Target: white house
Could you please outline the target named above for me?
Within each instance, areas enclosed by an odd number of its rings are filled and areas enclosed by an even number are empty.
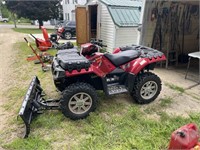
[[[87,0],[63,0],[63,5],[62,3],[63,9],[63,16],[64,20],[76,21],[75,20],[75,6],[78,5],[85,5],[87,2]]]

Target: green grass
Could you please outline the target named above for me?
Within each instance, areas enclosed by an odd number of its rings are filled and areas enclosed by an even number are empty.
[[[14,24],[12,23],[14,22],[10,21],[6,23],[2,22],[0,22],[0,24],[5,24],[3,25],[10,24]]]
[[[162,114],[162,111],[166,108],[170,106],[170,105],[173,101],[174,100],[170,97],[165,97],[160,99],[159,98],[159,103],[155,104],[152,105],[144,109],[144,112],[147,114],[153,115],[154,114],[158,115],[158,118],[161,112]]]
[[[31,125],[31,132],[28,139],[22,139],[16,136],[15,135],[21,130],[22,122],[20,119],[16,120],[17,115],[24,95],[33,76],[37,75],[41,82],[41,85],[48,97],[53,98],[60,98],[60,93],[56,92],[52,79],[51,72],[42,72],[40,65],[34,65],[33,62],[27,62],[26,59],[27,55],[32,54],[32,52],[25,42],[15,44],[17,52],[17,60],[12,66],[12,68],[15,73],[16,82],[8,90],[5,95],[8,99],[8,103],[4,106],[11,115],[9,119],[9,128],[7,128],[0,133],[0,145],[5,149],[18,150],[37,149],[42,150],[53,149],[58,150],[62,149],[85,150],[103,150],[107,149],[112,150],[137,149],[145,150],[156,149],[167,149],[172,131],[188,123],[193,122],[200,126],[199,114],[190,114],[190,117],[186,118],[179,116],[168,115],[163,110],[170,105],[173,100],[171,97],[166,97],[161,99],[156,103],[150,104],[145,106],[127,102],[115,101],[121,97],[119,96],[113,96],[107,97],[102,92],[98,92],[100,101],[95,112],[91,113],[90,116],[85,119],[74,121],[67,118],[59,111],[46,111],[42,114],[37,116],[33,121]],[[158,118],[146,117],[155,113],[159,116]],[[131,97],[127,95],[123,95],[123,99],[127,99],[131,101]],[[50,50],[51,53],[55,54],[56,50]]]
[[[178,92],[183,93],[185,92],[185,89],[176,85],[169,83],[165,83],[165,85],[172,89],[176,91],[180,91]]]
[[[163,107],[165,107],[171,104],[173,100],[171,97],[168,97],[160,99],[161,103],[160,101],[160,106]]]
[[[4,148],[8,149],[17,150],[43,150],[51,149],[51,146],[49,142],[45,140],[42,139],[42,137],[29,137],[31,138],[23,139],[17,139],[10,144],[5,145]]]
[[[75,149],[96,149],[100,150],[107,149],[144,149],[142,150],[149,149],[165,149],[167,148],[171,132],[180,126],[189,122],[194,121],[198,122],[199,119],[185,119],[178,117],[171,117],[164,113],[161,114],[161,119],[158,121],[147,119],[144,113],[143,115],[137,107],[133,106],[129,108],[127,113],[121,116],[116,118],[112,118],[109,122],[105,122],[105,119],[101,118],[101,116],[97,116],[96,118],[92,120],[91,125],[92,123],[92,128],[88,126],[88,130],[83,131],[90,135],[85,141],[82,141],[78,147],[75,147]]]
[[[17,32],[31,34],[29,33],[34,34],[42,34],[42,33],[41,29],[31,28],[13,28],[13,30]],[[52,33],[56,31],[53,29],[47,29],[48,34],[49,33]]]

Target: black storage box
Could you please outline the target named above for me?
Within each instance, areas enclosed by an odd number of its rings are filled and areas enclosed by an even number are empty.
[[[79,72],[82,70],[80,69],[85,69],[87,71],[89,69],[90,65],[89,59],[88,61],[84,56],[80,55],[77,53],[60,53],[58,54],[57,55],[57,60],[60,66],[65,70],[71,72],[74,70],[77,70]]]
[[[57,54],[55,55],[60,55],[60,54],[64,55],[68,55],[70,53],[78,53],[77,47],[73,47],[75,48],[68,49],[58,50]]]

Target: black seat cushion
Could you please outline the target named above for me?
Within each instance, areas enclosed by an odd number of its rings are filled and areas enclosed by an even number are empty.
[[[114,65],[117,67],[122,65],[138,57],[139,57],[140,53],[138,51],[134,50],[130,50],[126,51],[123,51],[115,54],[111,54],[107,53],[103,55],[110,60],[113,64]]]

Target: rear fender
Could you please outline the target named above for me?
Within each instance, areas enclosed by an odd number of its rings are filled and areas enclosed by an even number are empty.
[[[166,58],[163,54],[161,57],[158,57],[154,58],[154,57],[150,59],[151,58],[138,58],[130,62],[128,65],[126,63],[127,68],[126,66],[126,71],[128,72],[136,75],[137,74],[142,70],[149,65],[153,65],[150,67],[145,69],[152,69],[154,68],[154,64],[157,62],[164,61],[166,60]]]

